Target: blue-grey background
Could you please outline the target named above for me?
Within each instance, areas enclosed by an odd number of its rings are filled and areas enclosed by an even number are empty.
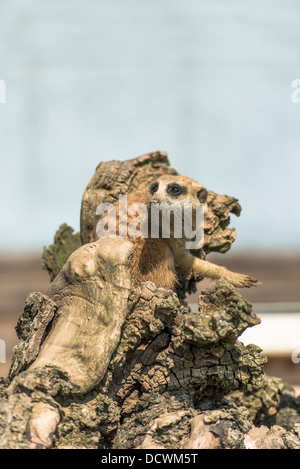
[[[156,149],[167,151],[172,165],[181,173],[196,179],[209,189],[238,197],[244,209],[240,218],[232,217],[232,226],[236,226],[238,238],[232,249],[291,250],[300,249],[300,104],[292,103],[292,81],[300,77],[300,0],[141,0],[0,0],[0,78],[6,82],[6,104],[0,104],[0,246],[1,252],[38,251],[52,242],[55,231],[65,221],[78,231],[81,196],[98,163],[104,160],[131,158]]]

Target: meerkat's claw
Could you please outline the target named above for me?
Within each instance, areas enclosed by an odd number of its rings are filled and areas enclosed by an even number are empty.
[[[258,280],[252,277],[248,276],[245,277],[247,277],[245,281],[245,287],[248,287],[249,288],[253,286],[257,286],[261,283]]]
[[[249,288],[255,286],[259,286],[257,285],[262,284],[256,279],[247,275],[241,274],[232,274],[228,279],[235,287],[240,288]]]

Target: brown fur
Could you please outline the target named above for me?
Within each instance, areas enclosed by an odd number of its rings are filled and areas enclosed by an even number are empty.
[[[224,277],[236,287],[248,287],[258,284],[257,280],[246,275],[231,272],[225,268],[200,259],[194,256],[185,248],[184,239],[178,239],[173,236],[171,228],[170,238],[156,238],[146,237],[132,238],[127,233],[127,239],[134,243],[135,249],[131,264],[131,275],[136,285],[146,281],[152,281],[158,287],[169,289],[174,289],[177,281],[176,269],[192,273],[194,277],[208,277],[214,279]],[[127,197],[127,207],[137,202],[145,204],[148,209],[148,219],[150,224],[150,204],[155,202],[160,203],[171,203],[175,200],[178,205],[189,202],[195,205],[201,197],[201,202],[205,202],[207,191],[197,182],[184,176],[174,176],[164,175],[157,179],[158,189],[155,193],[151,192],[151,186],[141,190],[130,193]],[[172,197],[167,191],[168,187],[173,184],[185,189],[183,193]],[[114,204],[117,216],[116,233],[119,236],[119,200]],[[98,239],[96,225],[92,234],[91,241]],[[124,222],[128,225],[137,215],[130,215]],[[105,214],[97,220],[104,219],[108,220],[110,215]]]

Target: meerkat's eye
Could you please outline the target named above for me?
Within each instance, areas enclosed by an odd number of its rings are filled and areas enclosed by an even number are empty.
[[[176,196],[181,194],[185,191],[184,188],[176,184],[173,184],[169,186],[167,190],[168,194],[170,194],[172,196]]]
[[[154,183],[150,186],[150,190],[153,195],[156,191],[157,192],[159,185],[158,183]]]
[[[198,190],[197,197],[200,203],[205,203],[207,199],[207,194],[208,196],[207,190],[204,188],[202,188],[199,192]]]

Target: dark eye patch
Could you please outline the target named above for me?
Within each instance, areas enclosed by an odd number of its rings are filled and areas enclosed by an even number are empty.
[[[159,185],[157,182],[152,184],[151,183],[150,190],[153,195],[156,191],[157,192]]]
[[[170,184],[167,189],[167,193],[170,195],[175,197],[180,195],[186,193],[186,188],[181,186],[177,184]]]

